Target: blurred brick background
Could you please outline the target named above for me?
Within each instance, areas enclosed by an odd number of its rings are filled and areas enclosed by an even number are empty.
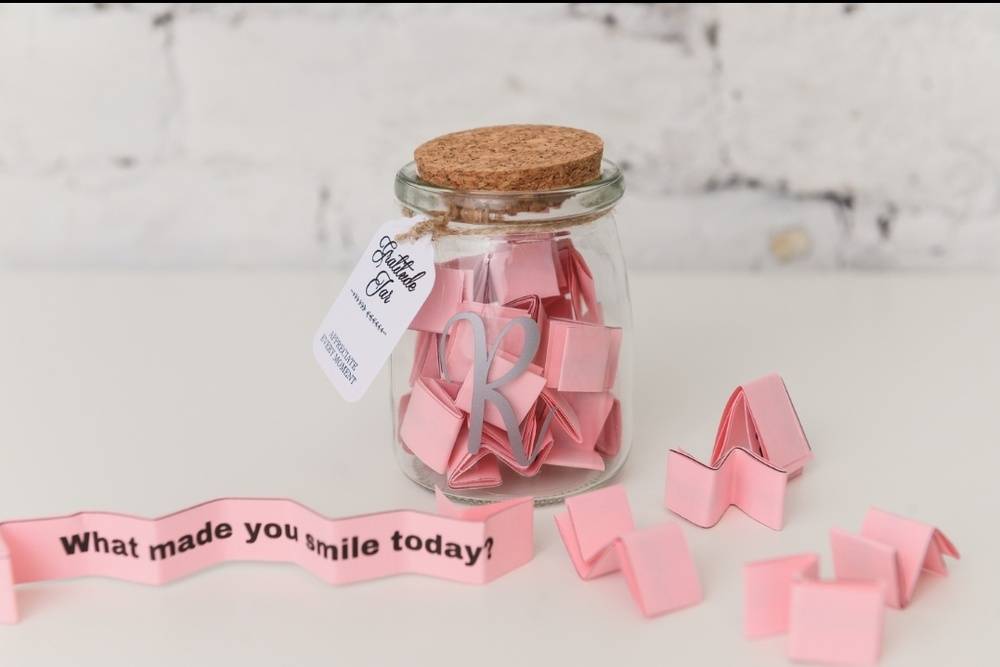
[[[446,131],[500,122],[548,122],[589,128],[606,138],[608,155],[626,166],[629,191],[619,217],[625,250],[634,267],[758,269],[778,268],[997,269],[1000,263],[1000,7],[842,4],[745,6],[700,4],[473,6],[460,5],[70,4],[21,6],[0,4],[0,266],[80,267],[347,266],[378,221],[394,214],[391,177],[419,142]]]

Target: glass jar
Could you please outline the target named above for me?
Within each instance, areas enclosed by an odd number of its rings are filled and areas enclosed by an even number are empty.
[[[404,166],[397,174],[394,192],[406,216],[424,215],[434,221],[436,276],[432,294],[391,356],[391,383],[395,455],[406,476],[428,488],[438,487],[452,498],[480,503],[529,495],[542,505],[599,486],[614,476],[628,457],[631,439],[631,311],[626,270],[612,209],[624,193],[624,178],[618,166],[603,159],[599,179],[577,187],[535,192],[463,191],[430,184],[420,179],[415,162]]]

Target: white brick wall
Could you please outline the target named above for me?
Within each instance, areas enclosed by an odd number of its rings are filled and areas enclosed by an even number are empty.
[[[550,122],[590,128],[606,138],[608,155],[627,165],[629,191],[621,212],[623,242],[633,266],[756,269],[776,267],[999,268],[1000,252],[1000,8],[994,6],[784,5],[549,5],[509,6],[89,4],[24,6],[0,4],[0,266],[310,266],[347,264],[378,220],[393,214],[392,175],[421,140],[455,129],[502,122]]]

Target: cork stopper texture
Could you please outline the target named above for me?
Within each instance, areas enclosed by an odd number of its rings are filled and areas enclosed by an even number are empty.
[[[413,152],[420,177],[433,185],[468,191],[542,191],[573,187],[593,181],[600,176],[603,151],[603,140],[593,133],[573,128],[544,125],[505,125],[479,128],[443,135],[422,144]]]

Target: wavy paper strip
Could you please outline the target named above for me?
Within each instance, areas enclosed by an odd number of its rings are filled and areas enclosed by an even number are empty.
[[[701,601],[703,596],[697,571],[682,531],[676,523],[664,523],[639,530],[635,528],[628,500],[622,485],[612,486],[566,499],[566,512],[555,516],[557,527],[574,567],[581,579],[588,580],[621,570],[632,596],[645,616],[651,617],[696,604]]]
[[[67,516],[0,523],[0,623],[16,623],[19,619],[14,588],[16,584],[84,576],[101,576],[139,583],[161,585],[231,560],[296,563],[329,584],[341,584],[405,573],[416,573],[464,583],[485,584],[528,562],[533,557],[533,502],[529,497],[491,505],[471,507],[454,505],[438,491],[436,516],[407,509],[338,519],[327,518],[289,499],[221,498],[155,519],[104,512],[83,512]]]
[[[729,398],[720,422],[710,463],[706,465],[687,452],[673,449],[667,453],[666,507],[699,526],[710,527],[716,524],[733,504],[752,518],[777,531],[783,527],[785,490],[788,479],[798,474],[812,457],[811,450],[783,381],[779,375],[771,374],[738,387]]]
[[[745,586],[744,627],[747,638],[756,638],[788,632],[787,654],[792,660],[849,665],[865,665],[877,662],[881,652],[884,613],[882,588],[877,584],[858,581],[820,581],[819,576],[819,559],[818,554],[808,553],[746,564],[744,568]]]
[[[871,508],[865,516],[860,535],[855,536],[838,529],[831,530],[830,537],[836,576],[840,579],[871,581],[879,582],[883,586],[887,606],[899,609],[905,608],[911,602],[918,581],[925,570],[944,577],[948,573],[943,556],[960,559],[959,551],[940,530],[928,524],[896,515],[876,508]]]

